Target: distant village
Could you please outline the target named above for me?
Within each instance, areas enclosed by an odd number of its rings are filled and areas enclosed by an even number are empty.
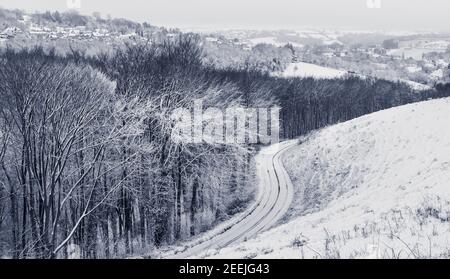
[[[21,28],[14,26],[7,27],[0,31],[0,43],[5,42],[18,36],[24,36],[28,38],[37,38],[49,40],[66,39],[71,39],[81,41],[112,41],[128,39],[132,38],[138,40],[146,40],[148,38],[174,37],[176,34],[161,28],[150,28],[138,31],[124,33],[116,31],[111,31],[106,28],[96,28],[90,29],[86,26],[76,26],[72,27],[62,26],[46,26],[37,24],[31,21],[30,16],[25,15],[22,20],[19,20],[20,25],[26,28]]]

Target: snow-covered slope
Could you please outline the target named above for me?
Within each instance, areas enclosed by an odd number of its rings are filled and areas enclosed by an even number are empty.
[[[317,65],[309,63],[301,62],[297,63],[291,63],[283,72],[279,72],[274,74],[275,76],[288,78],[295,77],[299,77],[303,78],[312,77],[318,79],[327,79],[340,78],[344,77],[350,73],[345,71]],[[432,88],[430,86],[407,80],[398,79],[398,81],[406,84],[414,90],[419,91],[429,90]],[[361,78],[365,78],[367,77],[359,74],[352,74]]]
[[[413,90],[420,91],[431,90],[432,88],[431,86],[422,84],[417,82],[406,80],[404,80],[400,79],[399,81],[403,83],[405,83],[410,86]]]
[[[319,79],[325,79],[338,78],[343,77],[346,73],[345,71],[324,67],[318,65],[301,62],[297,63],[292,63],[281,73],[276,74],[282,77],[313,77]]]
[[[406,258],[450,257],[450,98],[403,106],[379,112],[321,130],[301,140],[300,144],[285,156],[284,163],[296,189],[296,195],[288,217],[289,222],[268,231],[249,241],[218,251],[210,251],[203,256],[225,258]]]

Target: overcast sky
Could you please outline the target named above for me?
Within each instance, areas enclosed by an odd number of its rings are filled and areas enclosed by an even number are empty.
[[[450,0],[445,0],[0,0],[0,7],[7,8],[16,8],[32,11],[58,10],[62,11],[68,9],[68,2],[81,2],[80,13],[87,14],[97,11],[104,16],[109,14],[114,17],[122,17],[141,22],[147,21],[152,24],[161,26],[187,28],[256,28],[261,29],[268,28],[272,29],[309,27],[326,28],[362,29],[394,31],[410,31],[421,30],[450,31]],[[378,9],[377,1],[381,4]]]

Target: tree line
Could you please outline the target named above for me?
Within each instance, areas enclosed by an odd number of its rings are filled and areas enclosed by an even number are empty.
[[[438,84],[434,89],[419,91],[415,90],[403,82],[396,82],[370,77],[360,77],[352,75],[348,75],[341,78],[328,79],[304,78],[279,78],[266,73],[261,73],[252,68],[239,70],[230,69],[222,71],[212,71],[211,76],[236,83],[244,98],[255,99],[262,98],[280,106],[280,121],[281,139],[292,139],[326,126],[346,121],[381,110],[411,103],[450,96],[450,84]]]
[[[224,108],[234,104],[244,107],[265,107],[276,105],[281,107],[281,135],[285,138],[293,138],[312,130],[378,110],[419,100],[448,96],[449,88],[441,88],[419,94],[404,85],[381,80],[363,79],[352,77],[330,80],[276,78],[253,67],[218,69],[203,64],[204,54],[199,38],[191,34],[152,44],[138,44],[117,48],[113,54],[91,56],[75,51],[62,57],[53,51],[40,48],[2,51],[0,58],[0,255],[17,258],[112,258],[138,254],[148,254],[160,247],[176,243],[203,232],[244,209],[252,199],[255,181],[252,155],[258,147],[249,145],[205,143],[197,144],[172,141],[171,135],[174,125],[171,113],[179,107],[191,108],[193,99],[203,99],[205,105]]]
[[[170,136],[172,127],[171,111],[182,106],[188,107],[194,98],[203,98],[216,107],[223,106],[228,97],[238,95],[238,89],[231,84],[222,84],[206,79],[201,70],[201,52],[196,39],[188,36],[158,45],[131,46],[118,50],[114,56],[88,58],[76,52],[63,58],[42,49],[20,50],[7,50],[1,55],[0,80],[1,170],[0,181],[1,185],[2,225],[1,229],[2,253],[17,258],[65,258],[74,253],[83,258],[108,258],[150,252],[153,248],[173,243],[199,233],[241,211],[251,199],[251,189],[244,187],[253,177],[248,154],[253,151],[246,146],[210,144],[185,144],[172,141]]]

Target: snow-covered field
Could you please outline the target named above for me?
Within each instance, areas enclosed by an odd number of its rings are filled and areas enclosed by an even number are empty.
[[[342,78],[350,74],[345,71],[317,65],[309,63],[301,62],[296,63],[291,63],[283,72],[279,73],[274,73],[275,76],[283,77],[287,78],[296,77],[304,78],[311,77],[318,79],[325,79]],[[407,84],[414,90],[419,91],[429,90],[432,88],[430,86],[422,84],[412,81],[401,79],[397,81]],[[361,79],[366,77],[362,75],[358,75]]]
[[[423,91],[432,89],[432,87],[428,85],[426,85],[416,82],[408,80],[400,79],[399,82],[405,83],[409,86],[414,90],[419,91]]]
[[[346,73],[345,71],[324,67],[318,65],[307,63],[301,62],[296,63],[292,63],[286,68],[284,72],[276,74],[279,76],[284,77],[313,77],[319,79],[325,79],[338,78],[343,77]]]
[[[450,98],[403,106],[379,112],[323,129],[300,140],[301,144],[285,155],[284,162],[296,190],[293,206],[287,216],[288,222],[268,231],[249,241],[218,251],[210,252],[203,256],[214,258],[450,258]]]

